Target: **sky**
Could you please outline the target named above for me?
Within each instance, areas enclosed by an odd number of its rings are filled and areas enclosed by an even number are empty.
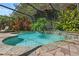
[[[9,16],[13,11],[0,6],[0,15],[5,15]],[[15,9],[15,8],[14,4],[16,3],[0,3],[2,5]]]

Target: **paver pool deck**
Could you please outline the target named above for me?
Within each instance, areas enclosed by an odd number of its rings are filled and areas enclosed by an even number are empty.
[[[1,40],[5,40],[3,39],[10,36],[14,36],[18,34],[4,33],[0,33],[0,56],[15,56],[24,55],[24,57],[27,53],[29,57],[30,56],[79,56],[79,39],[73,40],[66,40],[54,43],[49,44],[42,46],[35,50],[30,53],[28,52],[31,50],[33,50],[33,47],[29,47],[25,46],[27,47],[23,46],[13,46],[7,45],[1,42],[3,41]],[[34,48],[35,48],[35,47],[34,46]]]

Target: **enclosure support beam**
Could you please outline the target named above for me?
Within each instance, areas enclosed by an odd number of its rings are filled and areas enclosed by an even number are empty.
[[[15,11],[19,13],[27,16],[31,18],[32,20],[32,16],[28,14],[21,12],[9,7],[5,6],[0,4],[0,6],[11,10]]]

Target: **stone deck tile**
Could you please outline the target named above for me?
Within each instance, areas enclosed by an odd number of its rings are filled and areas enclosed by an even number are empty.
[[[42,54],[38,55],[40,56],[53,56],[53,54],[49,53],[44,53]]]
[[[57,56],[64,56],[64,54],[65,53],[61,52],[61,48],[57,48],[59,49],[56,49],[56,51],[54,55]]]
[[[1,55],[4,54],[12,48],[12,46],[2,45],[0,43],[0,53]]]
[[[79,40],[65,40],[65,42],[71,44],[75,44],[79,45]]]
[[[57,46],[53,44],[49,44],[45,45],[41,47],[36,50],[36,55],[39,55],[47,52],[51,50],[53,50],[57,48]]]
[[[49,53],[53,55],[54,57],[56,53],[56,49],[54,50],[52,50],[47,53]]]
[[[76,46],[71,44],[70,47],[70,52],[71,56],[79,56],[79,46]]]
[[[53,56],[53,51],[59,48],[63,48],[65,50],[67,49],[68,50],[68,46],[65,46],[69,44],[63,41],[61,42],[53,43],[43,46],[36,50],[36,54],[39,55],[45,53],[43,54],[48,53],[50,54],[51,52]],[[70,53],[66,54],[66,55],[70,55],[68,54]],[[62,51],[62,50],[61,49],[61,51]],[[61,53],[62,55],[62,52]],[[67,51],[66,51],[66,52],[67,52]]]
[[[66,45],[58,47],[62,50],[60,50],[65,56],[69,56],[70,54],[69,44]]]
[[[31,48],[26,47],[22,47],[16,46],[11,49],[6,53],[4,54],[8,55],[12,55],[17,56],[15,55],[20,55],[30,50]]]
[[[49,45],[43,46],[43,47],[36,50],[36,53],[37,55],[48,55],[49,54],[49,55],[52,55],[52,56],[55,55],[55,56],[69,56],[69,55],[71,56],[71,55],[73,56],[74,55],[78,56],[79,55],[79,45],[78,44],[74,44],[74,43],[78,43],[79,41],[74,41],[72,40],[70,43],[69,42],[63,42],[63,43],[67,43],[67,44],[63,45],[62,44],[57,45],[57,48],[52,46],[56,46],[56,45],[53,45],[53,44],[48,44]],[[62,42],[61,43],[62,43]]]
[[[35,53],[37,52],[35,51],[30,54],[28,55],[31,56],[39,56]]]

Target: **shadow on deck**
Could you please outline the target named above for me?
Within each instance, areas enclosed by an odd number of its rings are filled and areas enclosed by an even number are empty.
[[[38,46],[32,49],[31,50],[24,53],[18,56],[27,56],[36,50],[41,47],[41,46],[42,45]]]

